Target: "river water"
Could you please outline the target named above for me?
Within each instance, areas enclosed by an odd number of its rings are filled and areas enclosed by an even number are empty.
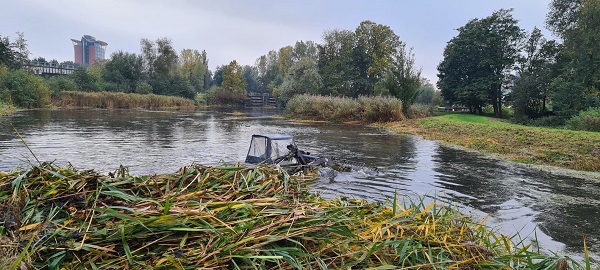
[[[568,177],[484,157],[475,153],[459,150],[413,136],[395,135],[376,128],[340,124],[298,123],[277,117],[278,111],[258,109],[239,112],[191,111],[67,110],[43,110],[23,111],[0,119],[0,171],[9,171],[18,166],[27,167],[36,160],[13,130],[13,125],[40,161],[53,161],[55,165],[64,165],[70,162],[76,169],[94,169],[106,173],[114,171],[121,165],[127,166],[132,174],[148,174],[171,173],[191,163],[212,164],[221,161],[244,161],[252,134],[283,133],[294,135],[299,148],[320,155],[337,157],[361,166],[364,170],[339,174],[334,179],[324,178],[317,181],[314,190],[326,197],[341,196],[379,201],[392,199],[395,193],[445,202],[458,206],[463,213],[471,214],[475,220],[488,216],[486,223],[507,235],[519,234],[521,238],[538,244],[546,250],[582,259],[584,234],[593,259],[597,261],[600,250],[600,180]]]

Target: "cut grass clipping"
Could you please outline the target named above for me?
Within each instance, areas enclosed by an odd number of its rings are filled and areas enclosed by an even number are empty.
[[[124,167],[117,171],[115,177],[104,176],[92,170],[78,171],[72,168],[57,168],[46,162],[22,171],[0,174],[0,269],[314,269],[358,269],[376,267],[380,269],[407,268],[541,268],[561,266],[584,269],[577,262],[556,256],[545,256],[532,251],[529,245],[515,244],[512,238],[495,234],[487,228],[458,213],[455,208],[436,203],[425,205],[422,201],[384,204],[342,199],[325,200],[307,191],[307,184],[311,179],[301,175],[290,176],[279,168],[263,166],[252,168],[235,165],[208,167],[196,165],[182,168],[175,174],[137,177],[129,175]]]

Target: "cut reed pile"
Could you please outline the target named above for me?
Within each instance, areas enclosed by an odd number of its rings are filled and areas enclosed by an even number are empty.
[[[128,175],[124,168],[109,177],[90,170],[81,172],[71,168],[57,168],[45,163],[19,172],[0,173],[0,269],[7,269],[241,269],[327,269],[331,268],[356,269],[375,267],[380,269],[405,268],[455,268],[550,267],[566,263],[565,259],[542,257],[526,248],[515,248],[507,237],[496,236],[483,226],[456,212],[454,208],[436,204],[425,205],[421,202],[403,206],[394,203],[387,205],[354,200],[324,200],[306,190],[308,179],[299,175],[291,176],[277,168],[264,166],[253,168],[234,166],[208,167],[196,165],[182,168],[175,174],[137,177]],[[569,260],[570,267],[580,267]]]
[[[171,108],[192,108],[195,106],[193,100],[178,97],[149,94],[142,94],[115,92],[88,92],[66,91],[60,93],[53,101],[53,105],[60,107],[74,107],[120,109],[148,109]]]

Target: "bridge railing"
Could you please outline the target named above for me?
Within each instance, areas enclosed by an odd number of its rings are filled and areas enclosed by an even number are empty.
[[[22,67],[36,75],[67,75],[71,74],[75,71],[76,67],[75,65],[64,65],[56,63],[43,62],[33,61],[28,62],[24,63],[23,62]]]

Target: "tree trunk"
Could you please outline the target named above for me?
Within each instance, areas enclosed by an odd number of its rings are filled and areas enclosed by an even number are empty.
[[[498,118],[502,118],[503,117],[502,110],[502,86],[500,85],[497,86],[498,96],[497,94],[498,102],[498,112],[497,116]]]
[[[542,101],[542,107],[540,111],[541,113],[541,115],[545,115],[546,103],[546,97],[544,94]]]
[[[403,102],[401,107],[402,113],[404,116],[404,117],[408,118],[409,116],[409,106],[406,106],[404,102]]]
[[[494,88],[492,92],[493,96],[492,100],[494,112],[494,117],[499,118],[503,117],[502,116],[502,95],[501,84],[498,84],[493,86]]]
[[[494,117],[498,117],[498,107],[497,100],[494,100],[493,103]]]

